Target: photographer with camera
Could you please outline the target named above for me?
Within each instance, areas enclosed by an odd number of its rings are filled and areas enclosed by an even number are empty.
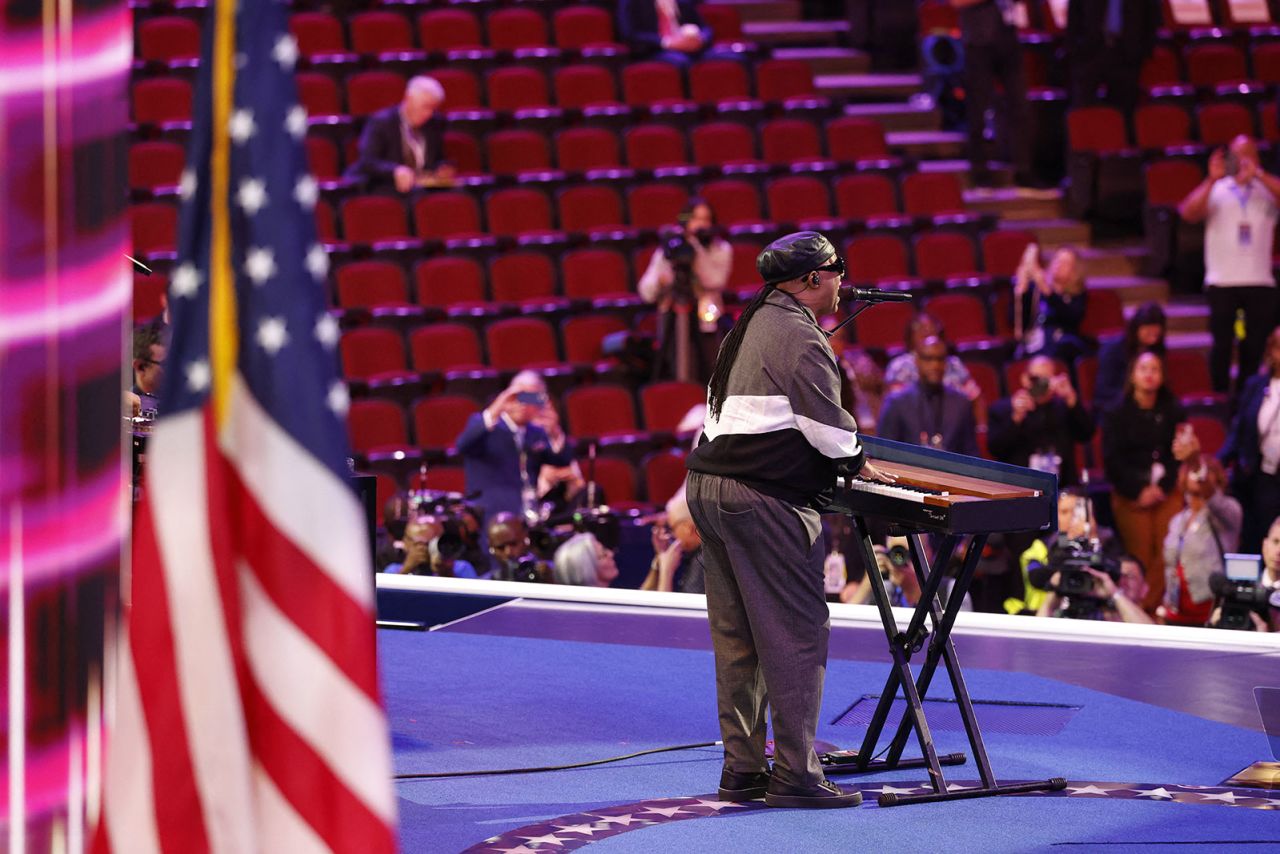
[[[918,578],[911,563],[907,537],[891,536],[886,539],[885,546],[874,545],[877,568],[886,584],[890,605],[897,607],[915,608],[922,593]],[[841,601],[850,604],[873,604],[870,576],[864,576],[856,587],[847,586],[841,595]],[[953,567],[932,567],[936,571],[948,572],[940,584],[937,595],[940,604],[945,607],[955,579],[948,571]],[[972,604],[967,594],[960,609],[964,611],[973,611]],[[933,561],[928,538],[923,538],[927,560]]]
[[[488,527],[488,545],[493,567],[485,577],[493,580],[544,583],[552,581],[553,575],[551,565],[533,555],[529,529],[521,517],[509,512],[501,512],[494,516]]]
[[[1209,622],[1215,598],[1210,582],[1210,577],[1226,570],[1226,554],[1236,551],[1239,541],[1243,512],[1239,502],[1225,493],[1226,475],[1220,463],[1209,455],[1201,455],[1196,441],[1193,452],[1181,466],[1178,478],[1179,489],[1185,494],[1186,505],[1170,522],[1164,545],[1166,585],[1163,603],[1156,613],[1166,624],[1202,626]]]
[[[1054,361],[1046,356],[1036,356],[1029,362],[1021,379],[1021,387],[1012,396],[995,402],[989,412],[988,448],[993,457],[1002,461],[1058,475],[1060,486],[1074,486],[1080,481],[1076,467],[1076,446],[1089,441],[1094,431],[1093,418],[1084,406],[1067,375],[1058,373]]]
[[[1244,323],[1245,335],[1240,345],[1238,376],[1242,382],[1256,371],[1263,353],[1264,340],[1275,326],[1277,307],[1276,286],[1272,268],[1273,241],[1280,196],[1280,180],[1260,168],[1256,142],[1246,134],[1234,137],[1227,150],[1217,149],[1210,155],[1207,177],[1182,200],[1178,214],[1189,223],[1205,222],[1205,290],[1210,309],[1210,327],[1212,335],[1211,371],[1215,392],[1228,392],[1237,317]]]
[[[643,301],[659,306],[659,354],[654,366],[654,379],[672,378],[684,381],[705,381],[714,360],[724,309],[722,294],[730,275],[733,255],[731,246],[717,233],[713,209],[705,200],[693,197],[678,218],[679,232],[670,236],[656,249],[646,270],[639,280],[638,291]]]
[[[674,591],[689,593],[706,593],[701,538],[691,516],[684,490],[682,487],[668,502],[665,509],[665,518],[653,525],[652,542],[655,553],[649,572],[641,586],[641,590]]]
[[[402,561],[388,564],[382,571],[387,574],[424,575],[441,577],[478,578],[475,567],[461,558],[465,547],[462,537],[453,522],[446,522],[427,516],[421,516],[407,523],[402,546],[404,555]]]
[[[1057,570],[1052,573],[1048,582],[1049,595],[1045,598],[1037,612],[1037,616],[1085,618],[1116,622],[1151,624],[1155,623],[1138,604],[1146,594],[1148,588],[1144,569],[1139,561],[1131,555],[1124,555],[1116,567],[1119,577],[1115,579],[1108,571],[1087,566],[1079,566],[1074,572],[1083,573],[1074,579],[1070,577],[1071,570]]]
[[[457,449],[463,458],[467,491],[480,494],[476,502],[489,518],[495,513],[519,513],[532,521],[538,514],[537,480],[543,465],[566,466],[573,462],[572,450],[547,393],[545,383],[536,372],[525,370],[516,374],[508,387],[483,410],[470,416],[456,442]]]

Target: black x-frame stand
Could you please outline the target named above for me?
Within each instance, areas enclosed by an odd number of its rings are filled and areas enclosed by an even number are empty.
[[[936,596],[952,556],[961,540],[957,534],[944,536],[931,569],[918,531],[908,532],[910,560],[922,592],[906,631],[899,630],[877,563],[867,524],[860,515],[851,516],[857,537],[861,543],[875,601],[889,642],[893,666],[860,749],[856,753],[838,752],[822,756],[828,775],[865,773],[924,767],[929,771],[933,792],[920,795],[881,794],[877,802],[882,806],[966,799],[996,795],[1065,789],[1066,781],[1060,778],[999,786],[994,776],[950,635],[973,577],[987,537],[984,533],[971,538],[958,576],[950,592],[945,609],[939,606]],[[941,766],[964,764],[966,757],[962,752],[938,756],[922,705],[940,662],[945,665],[981,780],[979,788],[948,788]],[[906,698],[906,709],[883,759],[874,758],[875,750],[900,687]],[[901,757],[912,729],[916,732],[922,757],[906,759]],[[918,675],[913,677],[909,659],[923,648],[928,639],[928,649]],[[933,625],[932,637],[926,627],[926,619]]]

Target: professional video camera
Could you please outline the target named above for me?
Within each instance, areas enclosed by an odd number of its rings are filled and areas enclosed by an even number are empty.
[[[530,528],[529,535],[533,551],[544,560],[552,560],[558,547],[577,533],[591,533],[606,548],[613,550],[618,547],[620,539],[620,522],[617,516],[606,507],[595,507],[575,511],[571,517],[548,521]]]
[[[1261,583],[1261,559],[1260,555],[1225,554],[1225,574],[1212,574],[1209,579],[1209,586],[1215,598],[1220,604],[1220,619],[1214,627],[1235,630],[1253,630],[1253,623],[1249,615],[1251,611],[1258,614],[1264,621],[1268,618],[1271,605],[1272,591]]]

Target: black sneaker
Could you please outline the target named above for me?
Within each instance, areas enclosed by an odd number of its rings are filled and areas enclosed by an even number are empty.
[[[862,793],[856,790],[846,790],[827,780],[811,788],[800,788],[787,785],[774,778],[769,784],[765,797],[766,804],[771,807],[786,808],[837,808],[858,806],[862,801]]]
[[[725,769],[722,773],[718,795],[720,801],[741,802],[760,799],[765,796],[772,775],[768,772],[738,773]]]

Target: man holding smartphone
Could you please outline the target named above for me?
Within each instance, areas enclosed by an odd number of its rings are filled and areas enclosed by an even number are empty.
[[[476,502],[490,519],[499,512],[510,512],[524,519],[537,512],[537,478],[542,465],[566,466],[573,462],[572,451],[547,394],[544,380],[533,371],[521,371],[503,391],[485,409],[469,418],[456,443],[457,450],[463,456],[467,491],[480,493]]]
[[[1246,336],[1240,344],[1238,378],[1242,382],[1257,371],[1268,336],[1275,325],[1277,305],[1276,285],[1272,271],[1273,237],[1277,219],[1277,201],[1280,197],[1280,180],[1260,169],[1256,142],[1244,134],[1233,139],[1227,150],[1217,149],[1210,157],[1207,178],[1181,201],[1178,213],[1189,223],[1205,222],[1205,291],[1209,302],[1212,343],[1210,366],[1215,392],[1228,392],[1237,314],[1242,313]]]

